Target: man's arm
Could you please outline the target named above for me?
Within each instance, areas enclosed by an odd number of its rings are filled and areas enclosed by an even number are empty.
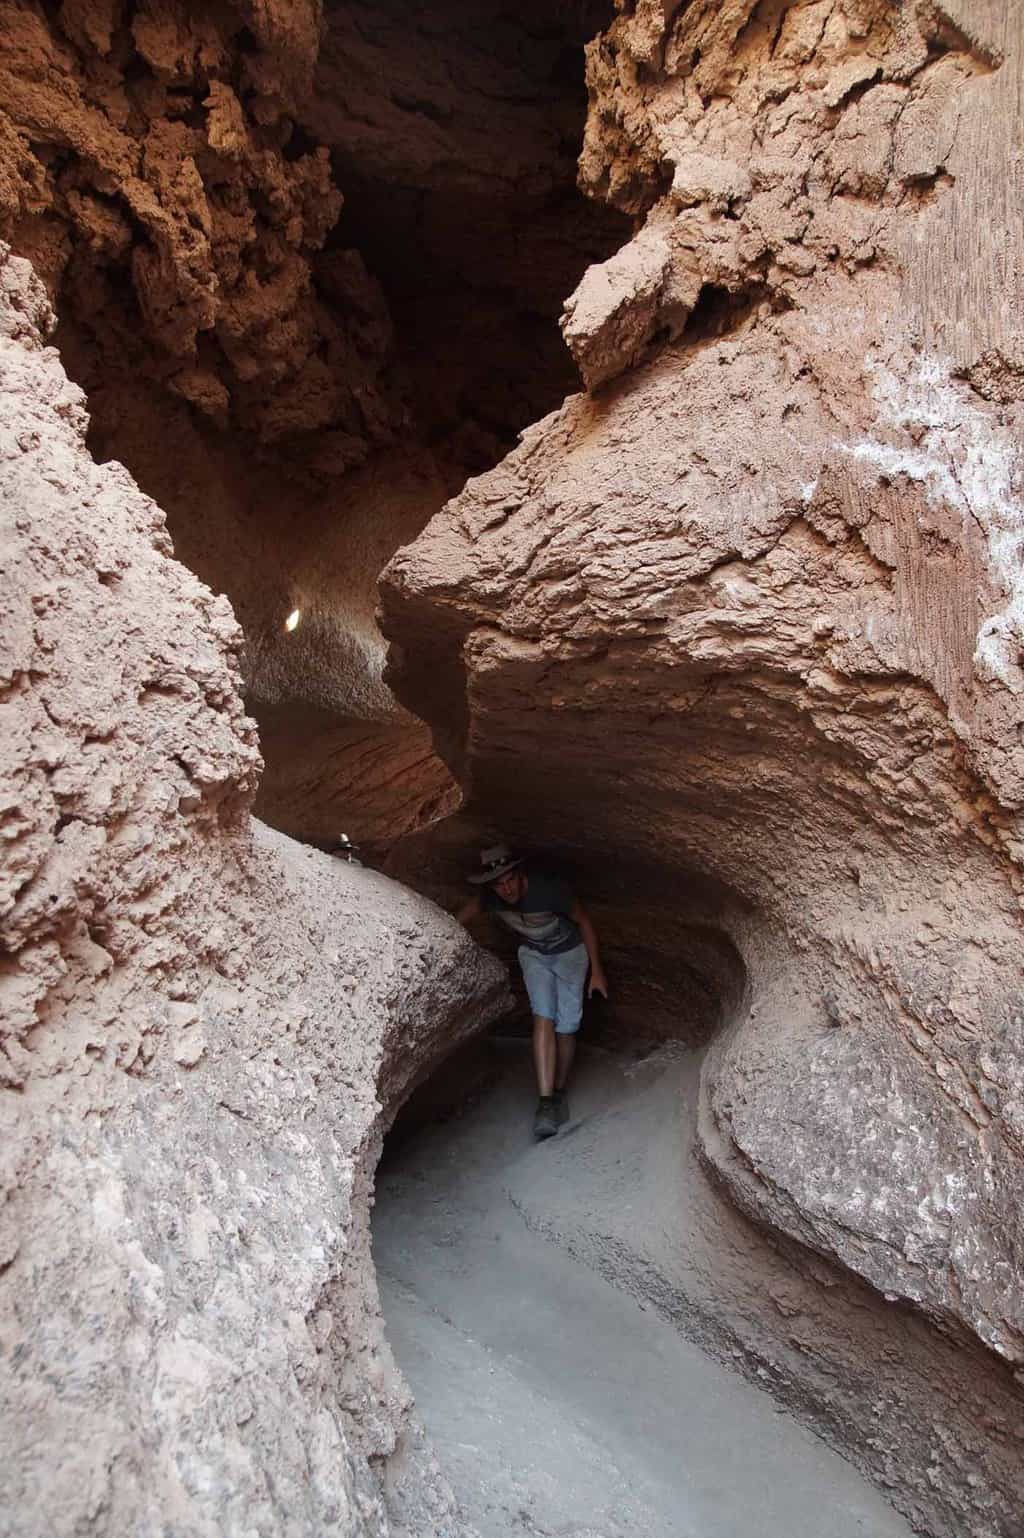
[[[480,916],[482,912],[482,900],[480,894],[474,894],[455,915],[458,922],[467,928],[472,920]]]
[[[608,988],[600,957],[599,945],[594,925],[579,900],[573,902],[569,915],[578,926],[590,961],[590,977],[587,996],[591,996],[596,992],[608,999]]]

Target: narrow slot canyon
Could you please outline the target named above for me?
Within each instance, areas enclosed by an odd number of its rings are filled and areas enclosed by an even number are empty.
[[[166,292],[143,286],[133,276],[146,248],[53,236],[52,220],[30,219],[23,240],[59,301],[56,340],[70,374],[89,394],[91,448],[99,460],[119,459],[164,509],[178,558],[230,602],[244,631],[245,704],[259,726],[264,767],[254,810],[269,823],[305,841],[334,844],[338,833],[381,849],[459,805],[459,793],[419,719],[401,708],[382,680],[384,648],[375,620],[377,574],[473,472],[492,468],[526,427],[557,405],[575,387],[576,373],[558,331],[558,311],[588,265],[611,254],[628,234],[628,219],[582,197],[574,182],[585,108],[582,43],[608,19],[601,4],[572,8],[551,22],[546,8],[450,4],[433,18],[406,0],[386,5],[329,7],[308,89],[290,119],[252,128],[244,149],[228,95],[246,88],[246,53],[235,63],[221,94],[206,95],[202,66],[186,64],[187,33],[175,53],[154,16],[152,34],[140,14],[117,55],[132,47],[150,76],[127,87],[155,176],[180,180],[191,159],[208,190],[202,210],[182,187],[183,253],[196,266],[198,238],[208,273],[166,273]],[[208,288],[222,293],[212,328],[199,319]],[[83,212],[96,221],[111,217],[95,192]],[[275,162],[273,195],[260,188],[269,156]],[[81,220],[83,193],[70,206]]]
[[[1024,1440],[1024,948],[1024,588],[1021,104],[1024,18],[1009,0],[480,1],[177,4],[175,0],[7,0],[0,70],[0,661],[0,1535],[342,1535],[346,1538],[788,1534],[1019,1538]],[[505,843],[582,900],[599,939],[609,999],[587,1000],[564,1126],[535,1142],[529,1003],[513,937],[485,914],[460,925],[479,851]]]

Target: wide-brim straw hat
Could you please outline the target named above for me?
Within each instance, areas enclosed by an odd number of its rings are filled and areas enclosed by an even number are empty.
[[[480,870],[468,876],[468,881],[473,884],[489,884],[499,879],[507,872],[523,864],[523,858],[514,856],[508,845],[501,844],[480,850]]]

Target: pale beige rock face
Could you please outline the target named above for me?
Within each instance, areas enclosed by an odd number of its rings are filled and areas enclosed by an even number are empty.
[[[369,1186],[385,1118],[442,1049],[475,1030],[504,1003],[504,975],[442,912],[384,878],[296,846],[248,816],[260,757],[238,693],[240,632],[228,606],[171,557],[162,514],[119,464],[95,465],[84,448],[85,400],[43,340],[52,320],[41,284],[4,248],[0,257],[0,469],[2,561],[0,743],[4,852],[0,881],[0,1184],[0,1532],[26,1538],[78,1533],[313,1534],[390,1532],[379,1472],[398,1448],[407,1472],[399,1497],[412,1532],[447,1531],[452,1503],[409,1419],[410,1401],[383,1341],[368,1241]]]
[[[662,928],[661,975],[686,977],[697,911],[734,941],[747,972],[743,1003],[728,1014],[705,1064],[700,1117],[705,1158],[722,1189],[759,1224],[840,1264],[875,1288],[878,1310],[902,1300],[962,1341],[970,1403],[950,1400],[938,1370],[910,1348],[889,1409],[857,1400],[861,1344],[836,1350],[848,1444],[878,1471],[868,1426],[878,1416],[902,1467],[902,1501],[936,1532],[1013,1533],[1022,1493],[1012,1425],[1024,1361],[1021,932],[1022,699],[1021,212],[1015,162],[1024,21],[1012,5],[698,4],[628,7],[589,51],[591,110],[581,167],[584,183],[644,220],[630,247],[586,278],[567,308],[566,336],[594,393],[571,398],[494,471],[469,483],[385,573],[386,628],[397,644],[392,677],[402,700],[432,722],[441,748],[471,793],[468,813],[579,860],[616,945],[634,892],[686,917]],[[671,990],[633,987],[629,1017],[637,1030],[673,1034]],[[935,1415],[949,1457],[931,1453],[907,1406]],[[979,1453],[977,1419],[999,1397],[1004,1409]],[[740,1287],[724,1266],[720,1305]]]
[[[411,537],[447,494],[423,485],[415,523],[400,514],[373,527],[374,506],[359,520],[355,485],[338,494],[345,475],[406,435],[408,410],[393,376],[394,327],[383,292],[352,245],[325,247],[343,206],[327,143],[307,140],[295,117],[311,95],[324,20],[321,3],[124,6],[76,0],[50,14],[12,0],[3,7],[5,46],[0,64],[0,127],[5,151],[0,179],[0,235],[33,261],[60,316],[65,367],[91,393],[94,452],[121,461],[164,509],[180,556],[216,590],[229,596],[247,637],[242,664],[250,709],[268,717],[283,702],[307,748],[305,764],[279,765],[272,728],[261,810],[291,831],[321,835],[349,826],[358,837],[405,830],[401,815],[389,826],[373,788],[360,806],[358,762],[371,788],[388,779],[388,757],[423,766],[417,787],[410,782],[402,815],[413,823],[451,788],[442,766],[430,762],[424,729],[403,714],[379,681],[383,647],[371,619],[376,572],[403,537]],[[301,634],[286,636],[282,619],[299,603],[306,611]],[[362,723],[362,751],[344,753],[354,723]],[[337,564],[356,547],[339,583]],[[279,815],[286,794],[294,816]]]

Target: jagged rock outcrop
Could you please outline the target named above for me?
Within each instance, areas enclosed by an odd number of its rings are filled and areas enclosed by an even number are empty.
[[[65,366],[90,395],[94,453],[122,461],[164,509],[179,554],[214,590],[228,594],[248,640],[242,660],[248,706],[259,722],[267,764],[258,810],[282,829],[326,841],[340,830],[387,845],[459,797],[421,725],[400,708],[380,681],[384,649],[373,618],[376,572],[475,470],[488,467],[573,386],[574,370],[556,331],[560,304],[586,267],[620,243],[625,220],[575,192],[575,164],[585,107],[581,46],[611,14],[603,2],[563,8],[450,0],[428,11],[409,2],[187,5],[165,0],[132,5],[76,0],[45,10],[29,0],[4,5],[6,47],[0,65],[0,235],[35,263],[57,310]],[[298,607],[303,622],[288,634],[283,619]]]
[[[83,328],[121,377],[152,377],[215,425],[249,432],[259,443],[297,450],[325,473],[342,471],[389,437],[391,409],[379,378],[390,341],[390,323],[382,296],[354,251],[325,252],[324,244],[342,206],[326,146],[296,146],[293,119],[297,100],[308,93],[319,44],[320,4],[189,7],[155,1],[128,8],[86,0],[61,5],[55,26],[35,4],[11,2],[4,7],[7,41],[2,68],[3,133],[17,171],[6,185],[5,228],[16,247],[31,255],[67,320]]]
[[[643,221],[632,243],[583,281],[566,308],[565,333],[590,388],[532,429],[502,465],[468,485],[384,574],[385,629],[395,642],[391,676],[403,701],[433,724],[440,749],[470,794],[467,813],[580,862],[616,943],[622,911],[645,903],[644,871],[660,871],[663,970],[685,978],[697,912],[732,938],[746,970],[745,994],[708,1053],[701,1090],[703,1155],[720,1186],[756,1222],[868,1281],[880,1307],[907,1302],[963,1346],[968,1399],[953,1405],[911,1352],[892,1413],[839,1388],[869,1464],[872,1416],[900,1450],[904,1502],[932,1531],[1011,1534],[1019,1510],[1019,1441],[1004,1407],[983,1460],[975,1447],[986,1395],[1019,1405],[1024,1353],[1020,1004],[1022,808],[1020,558],[1023,542],[1019,309],[997,296],[1020,294],[1020,185],[1014,171],[1024,28],[1016,7],[830,0],[795,5],[628,6],[587,52],[591,105],[581,171],[585,185]],[[632,990],[635,1029],[672,1032],[671,992]],[[923,1401],[941,1429],[931,1442],[913,1429]]]
[[[394,330],[385,295],[356,250],[332,237],[343,203],[326,144],[311,141],[295,120],[310,95],[323,27],[321,4],[209,6],[66,3],[52,12],[14,0],[4,7],[6,45],[0,67],[0,129],[5,147],[0,232],[37,265],[61,318],[60,344],[69,370],[91,393],[94,452],[123,462],[165,509],[182,558],[235,606],[249,642],[242,659],[250,709],[266,719],[271,766],[261,808],[295,832],[321,835],[350,826],[358,836],[397,835],[452,791],[447,774],[431,757],[423,729],[398,708],[380,681],[383,648],[372,620],[374,576],[364,559],[338,569],[354,545],[375,549],[377,569],[393,550],[373,498],[362,521],[354,510],[357,488],[334,490],[350,471],[409,434],[409,408],[393,376]],[[392,819],[383,818],[374,786],[391,778],[393,752],[423,767]],[[278,763],[274,712],[289,711],[305,752]],[[443,499],[434,468],[421,484],[416,529]],[[283,618],[299,604],[305,610],[301,634],[286,635]],[[289,794],[299,782],[313,782],[312,806]],[[285,793],[295,815],[280,815]],[[346,754],[352,737],[368,746]]]
[[[240,632],[227,605],[172,558],[162,514],[119,464],[96,465],[85,450],[85,400],[43,339],[53,320],[41,285],[5,247],[0,255],[0,357],[3,586],[0,607],[0,754],[4,855],[0,878],[0,1532],[30,1538],[90,1531],[157,1535],[172,1525],[194,1534],[447,1532],[452,1502],[409,1420],[409,1399],[383,1342],[368,1240],[368,1204],[384,1118],[437,1056],[503,1006],[504,976],[443,913],[382,877],[297,846],[249,819],[260,755],[239,695]],[[383,1479],[395,1482],[389,1527]]]

